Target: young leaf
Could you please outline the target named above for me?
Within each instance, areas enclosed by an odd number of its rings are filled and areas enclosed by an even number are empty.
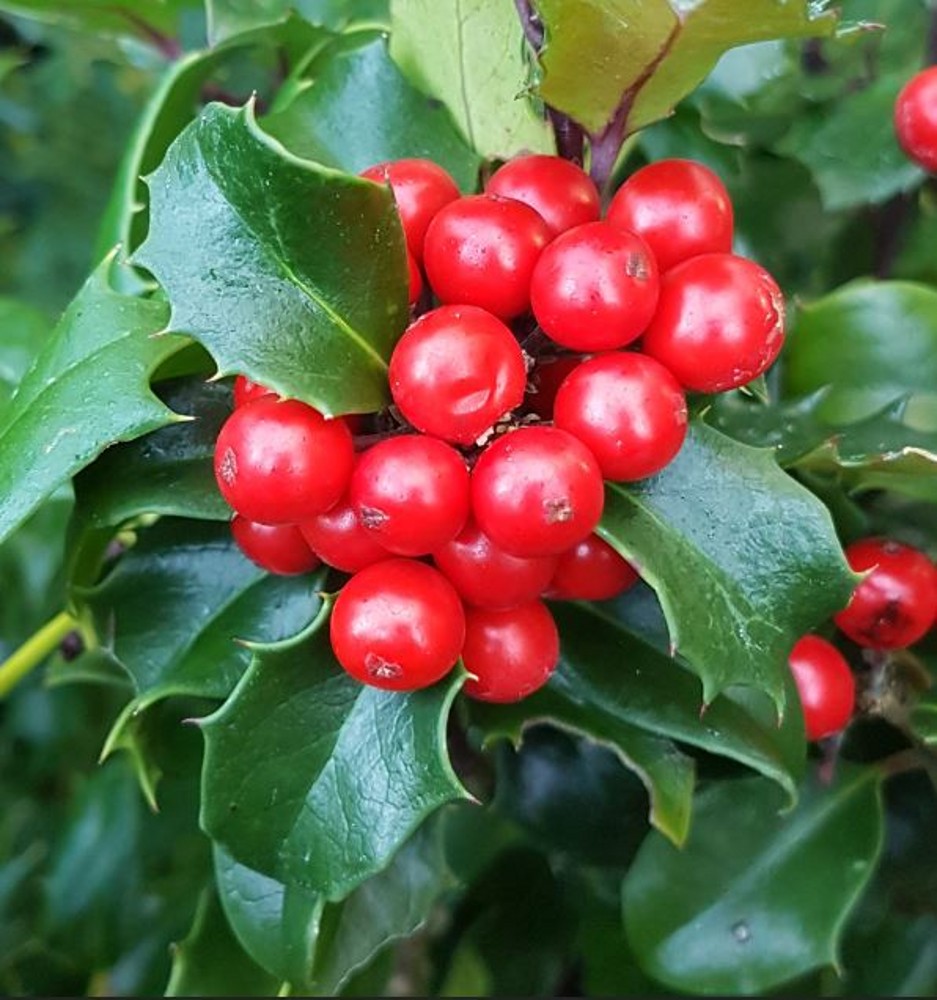
[[[786,393],[799,397],[830,386],[818,414],[829,423],[850,423],[869,416],[898,399],[909,397],[905,418],[919,426],[937,427],[937,290],[922,284],[899,281],[858,280],[798,309],[785,352],[784,378]]]
[[[837,963],[837,946],[842,927],[874,869],[884,836],[879,771],[839,762],[836,780],[829,786],[812,780],[803,788],[795,811],[784,813],[777,789],[760,779],[718,782],[699,796],[689,840],[681,851],[655,833],[646,840],[622,887],[626,934],[644,970],[671,988],[696,993],[739,995],[758,994],[818,967]]]
[[[672,646],[701,678],[706,703],[731,685],[752,685],[765,691],[783,712],[788,654],[799,637],[846,604],[856,583],[846,563],[827,509],[809,492],[780,470],[770,453],[739,444],[696,421],[678,457],[659,475],[634,485],[609,485],[600,534],[636,566],[644,579],[656,590],[669,625]]]
[[[386,39],[365,37],[362,42],[334,46],[314,62],[314,83],[306,86],[284,110],[263,119],[264,129],[299,155],[355,174],[378,162],[408,157],[427,157],[447,170],[463,190],[472,191],[476,186],[480,160],[460,136],[447,110],[411,86],[388,55]]]
[[[471,147],[485,158],[508,158],[520,152],[553,152],[553,142],[546,121],[535,113],[528,95],[528,71],[522,27],[511,3],[485,0],[392,0],[391,54],[406,76],[428,96],[443,101]]]
[[[127,297],[114,292],[107,281],[112,262],[109,258],[99,266],[64,314],[20,384],[15,396],[0,414],[0,539],[4,538],[58,488],[112,444],[134,438],[181,419],[154,396],[148,378],[159,364],[187,342],[182,336],[156,335],[165,328],[166,310],[162,302]]]
[[[305,640],[281,649],[258,650],[250,667],[226,703],[202,723],[206,741],[201,822],[204,830],[238,862],[288,885],[300,885],[336,902],[389,864],[397,850],[427,816],[444,803],[466,796],[450,765],[445,746],[445,728],[449,709],[463,678],[457,674],[431,688],[410,693],[388,692],[358,684],[337,666],[322,620]]]
[[[285,396],[300,397],[326,414],[376,410],[387,397],[387,361],[394,343],[407,324],[405,254],[402,230],[389,189],[300,160],[259,128],[250,104],[239,110],[212,103],[174,142],[160,168],[150,177],[151,221],[149,236],[134,258],[161,282],[172,304],[171,327],[191,333],[210,350],[222,374],[243,373]]]
[[[247,32],[285,20],[293,10],[314,24],[324,26],[336,31],[343,31],[356,22],[383,24],[387,19],[387,0],[206,0],[210,41],[213,45]]]

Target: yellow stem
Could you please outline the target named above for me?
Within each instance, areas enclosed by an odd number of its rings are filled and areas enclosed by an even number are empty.
[[[24,643],[4,662],[0,666],[0,698],[5,697],[19,681],[46,659],[77,624],[76,620],[67,612],[62,611],[36,632]]]

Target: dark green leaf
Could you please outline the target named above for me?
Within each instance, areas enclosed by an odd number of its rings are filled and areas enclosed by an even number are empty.
[[[215,863],[222,902],[237,936],[256,961],[281,979],[289,982],[294,992],[311,991],[318,995],[336,995],[348,979],[391,941],[412,934],[422,925],[440,894],[453,883],[445,862],[436,825],[418,832],[396,855],[387,869],[361,884],[344,901],[328,904],[323,897],[298,885],[286,885],[238,864],[222,848],[216,848]]]
[[[937,990],[937,917],[931,913],[910,917],[889,913],[870,926],[866,925],[846,937],[843,947],[843,966],[845,977],[835,995],[846,996],[915,997],[932,996]]]
[[[670,987],[693,993],[753,994],[762,992],[818,967],[837,963],[837,948],[842,926],[871,875],[882,844],[883,830],[878,771],[870,768],[861,769],[841,762],[836,780],[828,787],[812,781],[803,789],[795,810],[781,814],[782,801],[776,788],[760,779],[720,782],[699,795],[690,839],[681,851],[656,834],[650,835],[625,879],[623,896],[626,933],[645,971]]]
[[[785,353],[785,388],[790,395],[799,396],[830,386],[819,412],[821,417],[831,423],[849,423],[869,416],[898,399],[908,397],[906,420],[916,426],[937,428],[937,290],[911,282],[862,280],[851,283],[815,302],[799,307]]]
[[[157,385],[156,390],[162,400],[175,412],[194,419],[157,430],[132,442],[113,446],[76,478],[76,516],[82,525],[94,528],[114,527],[143,514],[159,514],[213,520],[229,520],[231,512],[217,488],[213,468],[214,444],[221,426],[232,410],[230,385],[187,379]]]
[[[625,135],[667,116],[676,104],[702,81],[725,51],[740,45],[777,38],[829,35],[836,29],[836,16],[819,12],[805,0],[783,3],[772,0],[756,0],[747,4],[743,15],[733,0],[699,0],[691,4],[673,4],[668,0],[540,0],[535,4],[545,23],[547,41],[541,60],[544,75],[539,90],[545,101],[573,118],[591,132],[601,132],[618,110],[625,115]]]
[[[814,496],[779,469],[770,453],[741,445],[696,421],[679,455],[661,474],[630,487],[610,485],[599,533],[635,566],[657,593],[668,622],[672,645],[701,677],[706,703],[731,685],[752,685],[765,691],[780,709],[784,708],[788,653],[799,637],[846,604],[855,584],[836,537],[828,512]]]
[[[363,42],[334,48],[315,61],[313,80],[283,111],[263,119],[264,128],[296,154],[356,174],[374,163],[408,157],[427,157],[449,171],[463,190],[475,189],[480,158],[468,147],[456,129],[447,110],[412,87],[388,56],[386,39],[367,39]]]
[[[431,688],[405,694],[361,686],[338,667],[329,644],[327,629],[320,624],[305,640],[281,649],[261,650],[225,705],[203,723],[206,743],[203,777],[202,826],[238,862],[286,884],[303,886],[335,901],[384,868],[415,828],[440,805],[466,795],[447,760],[444,735],[449,709],[463,678],[458,675]]]
[[[528,70],[522,29],[512,3],[483,0],[392,0],[391,54],[406,76],[428,96],[443,101],[471,147],[484,157],[508,158],[520,152],[553,152],[553,140],[545,120],[536,114],[528,96]]]
[[[384,23],[387,19],[387,0],[206,0],[210,39],[213,44],[257,28],[284,21],[292,9],[312,23],[338,31],[346,29],[353,22]]]
[[[210,349],[222,374],[243,373],[286,396],[298,396],[328,414],[379,409],[386,400],[388,355],[407,322],[404,242],[390,190],[366,181],[342,175],[293,156],[257,126],[251,106],[238,110],[214,103],[173,143],[161,167],[150,177],[151,232],[135,258],[162,283],[172,304],[171,327],[192,333]]]
[[[66,311],[0,418],[0,539],[5,537],[52,493],[111,444],[133,438],[179,419],[153,395],[148,378],[158,364],[186,343],[180,336],[152,336],[165,328],[166,310],[161,302],[131,298],[115,293],[108,284],[109,261],[102,263]]]
[[[165,995],[171,997],[212,996],[273,996],[279,985],[278,981],[253,962],[243,950],[233,933],[219,902],[217,893],[213,887],[203,891],[193,925],[187,938],[174,949],[172,971]]]
[[[43,314],[28,304],[9,298],[0,298],[0,408],[10,397],[29,367],[48,333],[49,323]]]

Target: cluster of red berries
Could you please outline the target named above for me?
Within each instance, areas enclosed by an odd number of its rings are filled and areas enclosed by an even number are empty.
[[[302,401],[281,399],[241,377],[236,384],[236,408],[218,436],[215,467],[219,488],[236,513],[233,534],[247,556],[274,572],[304,572],[321,562],[352,575],[335,600],[330,623],[332,648],[343,667],[363,683],[407,691],[436,682],[461,658],[471,676],[464,690],[474,698],[513,701],[543,685],[559,659],[557,631],[543,598],[593,600],[613,597],[636,579],[633,569],[594,533],[604,507],[604,481],[635,481],[658,473],[678,454],[687,432],[686,391],[719,392],[747,384],[775,361],[784,337],[784,298],[768,272],[731,252],[734,210],[719,177],[692,160],[666,160],[640,169],[616,192],[603,221],[598,189],[581,167],[554,156],[525,156],[506,163],[489,178],[484,194],[462,197],[448,173],[427,160],[401,160],[369,168],[363,177],[392,187],[407,244],[413,321],[396,345],[388,367],[392,408],[381,415],[328,419]]]
[[[834,622],[847,637],[861,647],[882,651],[903,649],[919,641],[937,622],[937,568],[926,554],[906,544],[883,538],[867,538],[849,545],[846,550],[847,561],[854,572],[866,574],[854,591],[846,608],[834,615]],[[839,733],[851,720],[855,699],[855,681],[848,664],[837,648],[819,636],[810,635],[800,638],[789,657],[803,709],[808,739],[815,740]]]

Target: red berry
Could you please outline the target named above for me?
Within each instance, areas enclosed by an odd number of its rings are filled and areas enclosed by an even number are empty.
[[[377,541],[373,532],[367,530],[361,523],[347,496],[337,504],[324,513],[300,525],[300,529],[310,548],[328,565],[347,573],[354,573],[374,563],[390,558],[390,553]]]
[[[471,445],[501,417],[521,403],[526,385],[526,368],[522,351],[510,330],[492,314],[474,306],[443,306],[424,315],[409,327],[394,349],[389,368],[390,387],[395,403],[408,421],[423,432],[464,445]]]
[[[339,500],[347,488],[354,462],[353,441],[347,426],[341,418],[327,419],[316,410],[297,400],[282,400],[272,395],[259,398],[235,410],[222,427],[216,442],[214,467],[216,479],[224,498],[236,512],[251,520],[266,524],[296,524],[328,509]]]
[[[571,433],[585,444],[597,459],[604,478],[616,481],[638,480],[653,475],[669,464],[679,451],[686,436],[688,421],[686,399],[678,382],[664,366],[646,355],[630,352],[609,352],[584,361],[568,375],[557,393],[554,408],[554,425]]]
[[[539,213],[555,236],[573,227],[599,220],[601,207],[598,190],[588,174],[574,163],[556,156],[542,155],[525,155],[506,163],[494,173],[486,186],[486,193],[524,202]]]
[[[669,271],[662,280],[660,300],[653,320],[643,339],[643,350],[666,366],[686,388],[701,392],[721,392],[747,384],[765,371],[775,360],[783,345],[785,309],[783,295],[771,275],[751,260],[728,254],[712,254],[692,258]]]
[[[925,554],[906,544],[884,538],[871,538],[856,542],[846,548],[846,557],[852,569],[857,572],[871,571],[856,588],[846,608],[833,617],[836,624],[848,637],[861,646],[876,649],[900,649],[913,644],[923,637],[930,628],[937,610],[937,569]]]
[[[565,355],[561,356],[541,358],[530,373],[529,387],[526,399],[526,408],[546,421],[552,420],[556,395],[563,381],[582,361],[581,355]]]
[[[511,555],[498,547],[474,522],[470,521],[457,537],[433,553],[435,563],[453,585],[465,603],[480,607],[497,608],[512,607],[538,598],[553,576],[557,558],[550,556],[525,558]]]
[[[459,190],[451,176],[441,167],[429,160],[423,159],[402,159],[396,161],[380,163],[363,171],[361,176],[379,183],[389,183],[393,191],[408,247],[417,264],[422,263],[425,234],[434,216],[446,205],[459,197]]]
[[[815,635],[805,635],[794,645],[789,657],[789,664],[794,676],[803,712],[807,739],[813,741],[838,733],[848,724],[853,712],[855,697],[855,681],[847,662],[832,644]]]
[[[420,298],[423,290],[423,280],[419,265],[409,248],[407,252],[408,274],[408,302],[410,306],[416,305]]]
[[[384,689],[409,691],[431,685],[448,673],[460,657],[465,635],[465,618],[462,604],[454,588],[436,569],[416,561],[397,558],[367,567],[352,577],[339,593],[331,613],[330,634],[332,648],[341,666],[360,682]]]
[[[261,384],[253,381],[242,375],[238,375],[234,380],[233,395],[234,408],[238,408],[255,399],[270,395],[277,395],[272,390]]]
[[[634,585],[639,578],[632,566],[609,545],[595,534],[592,534],[559,557],[554,575],[544,596],[559,600],[605,600],[616,596]]]
[[[444,303],[476,305],[503,319],[510,319],[523,313],[529,308],[531,276],[541,252],[550,240],[550,229],[535,210],[518,201],[485,195],[460,198],[441,210],[431,224],[426,236],[424,262],[429,282],[439,299]]]
[[[298,575],[315,569],[320,563],[318,556],[312,552],[298,527],[294,525],[262,525],[236,514],[231,523],[232,534],[237,545],[246,557],[268,572],[280,575]]]
[[[910,159],[929,172],[937,172],[937,67],[930,67],[914,75],[904,86],[897,97],[894,110],[894,125],[899,144]]]
[[[470,608],[466,610],[466,632],[462,657],[465,668],[473,676],[465,682],[463,690],[470,698],[497,703],[515,702],[529,695],[547,683],[559,660],[559,639],[556,626],[551,614],[542,602],[534,601],[514,608],[497,610],[493,609]]]
[[[349,493],[351,503],[363,525],[386,550],[399,555],[416,556],[429,554],[455,537],[465,524],[469,514],[469,474],[462,456],[449,445],[437,439],[418,435],[403,435],[381,441],[361,455],[352,475]]]
[[[472,477],[472,505],[478,525],[498,546],[511,554],[526,557],[556,555],[568,549],[590,534],[600,519],[604,503],[604,488],[599,466],[589,450],[576,438],[559,428],[541,427],[521,427],[497,439],[483,451],[475,466]]]
[[[616,229],[604,222],[594,222],[567,231],[552,242],[540,257],[533,274],[530,291],[531,304],[535,317],[546,334],[559,344],[576,351],[599,351],[622,347],[641,335],[651,320],[658,300],[659,282],[657,264],[650,250],[639,236]]]
[[[637,234],[645,240],[656,257],[661,274],[683,261],[702,254],[731,252],[733,236],[733,209],[729,195],[719,177],[703,164],[683,159],[668,159],[649,164],[628,178],[613,198],[608,210],[607,221],[614,226]]]

